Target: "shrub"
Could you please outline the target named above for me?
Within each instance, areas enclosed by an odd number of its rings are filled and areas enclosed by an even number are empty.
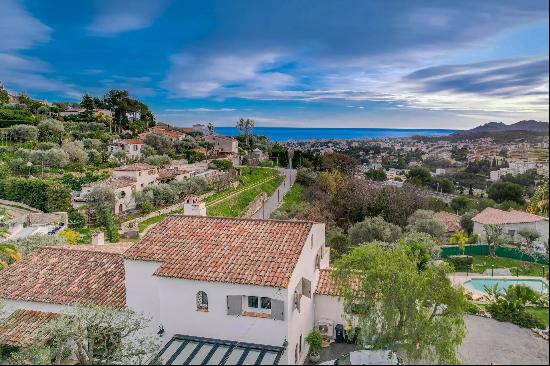
[[[9,138],[15,141],[22,142],[33,140],[37,140],[39,132],[37,127],[30,125],[14,125],[8,129],[8,134]]]
[[[495,320],[504,321],[509,321],[521,327],[545,329],[545,325],[533,315],[526,312],[526,304],[534,304],[539,301],[540,295],[526,285],[518,285],[510,286],[502,292],[498,291],[497,285],[491,288],[486,288],[486,291],[492,300],[486,307]]]
[[[462,271],[471,270],[473,262],[473,257],[471,256],[461,255],[457,255],[455,256],[449,256],[448,259],[449,263],[453,265],[455,269],[455,271]]]
[[[76,245],[80,239],[80,234],[76,231],[68,228],[62,231],[58,234],[65,238],[68,244],[72,245]]]
[[[320,332],[316,330],[314,330],[309,333],[305,340],[308,343],[310,347],[310,351],[312,355],[317,355],[322,346],[322,336]]]
[[[219,170],[226,171],[232,168],[233,168],[233,164],[231,161],[227,160],[214,160],[210,163],[212,164]]]
[[[363,221],[352,226],[349,231],[349,242],[352,244],[358,244],[368,242],[377,241],[392,242],[398,240],[401,235],[401,228],[394,224],[386,222],[383,218],[378,216],[373,218],[367,218]]]
[[[0,181],[0,198],[20,202],[47,212],[60,211],[67,211],[71,206],[71,196],[70,189],[66,186],[55,181],[35,178],[30,179],[24,178],[11,178]]]
[[[465,312],[476,315],[480,313],[481,312],[481,308],[477,305],[471,301],[467,300],[465,300],[463,308]]]
[[[79,211],[75,210],[71,210],[68,213],[69,228],[81,228],[85,226],[85,218]]]
[[[119,235],[118,230],[114,221],[113,216],[112,209],[103,208],[100,212],[100,218],[102,226],[105,228],[105,233],[106,237],[109,242],[114,243],[118,242],[120,239]]]

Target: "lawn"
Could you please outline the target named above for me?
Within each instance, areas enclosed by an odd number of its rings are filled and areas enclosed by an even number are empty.
[[[487,269],[491,269],[492,265],[495,268],[509,268],[513,275],[519,274],[521,276],[532,276],[543,277],[543,267],[544,269],[544,274],[548,273],[548,265],[543,265],[509,258],[497,257],[493,258],[488,256],[474,256],[473,265],[473,272],[482,273]]]
[[[245,190],[241,193],[235,195],[222,202],[209,206],[207,203],[207,212],[209,216],[241,217],[249,205],[261,192],[265,192],[268,196],[272,194],[282,182],[283,177],[279,176],[253,188]]]
[[[249,168],[246,167],[241,169],[242,174],[239,178],[239,185],[235,188],[227,188],[215,193],[207,198],[205,201],[207,205],[212,202],[214,202],[224,197],[226,197],[246,189],[267,179],[276,177],[278,174],[277,170],[266,168],[255,168],[251,174]]]
[[[303,197],[304,189],[299,183],[295,183],[287,194],[284,196],[283,201],[279,207],[276,212],[288,212],[293,208],[297,206],[303,201]]]
[[[549,310],[548,308],[534,307],[529,307],[525,310],[529,313],[533,314],[534,316],[540,320],[548,327],[549,323]]]
[[[143,221],[138,224],[138,228],[140,233],[144,231],[145,229],[151,225],[155,224],[163,220],[167,215],[165,214],[160,214],[162,215],[155,216]]]

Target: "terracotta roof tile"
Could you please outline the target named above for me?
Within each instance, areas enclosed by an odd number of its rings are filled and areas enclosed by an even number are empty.
[[[435,213],[435,219],[445,226],[445,231],[447,232],[455,232],[461,229],[460,222],[460,216],[455,214],[443,211]]]
[[[211,281],[286,288],[313,224],[312,222],[243,219],[216,217],[182,216],[174,215],[168,217],[149,231],[139,243],[131,247],[124,255],[128,259],[163,262],[156,271],[155,275],[202,281]]]
[[[339,296],[340,292],[334,281],[331,277],[332,269],[328,268],[328,269],[320,269],[319,280],[314,294],[320,295],[335,296]]]
[[[115,171],[137,171],[153,169],[157,169],[158,168],[154,166],[149,164],[139,163],[135,163],[137,164],[132,164],[119,167],[112,169]]]
[[[473,221],[484,225],[489,224],[504,224],[525,223],[536,222],[544,220],[548,220],[547,218],[525,212],[514,210],[505,211],[493,208],[487,208],[481,212],[474,217]]]
[[[66,247],[46,247],[37,250],[0,272],[0,298],[60,304],[105,305],[116,307],[125,307],[124,265],[122,255],[101,248],[77,249]],[[119,252],[124,248],[118,248]]]
[[[51,320],[59,316],[59,314],[47,312],[20,309],[15,311],[6,319],[0,323],[0,344],[3,344],[15,347],[23,347],[32,344],[40,329],[40,328]]]

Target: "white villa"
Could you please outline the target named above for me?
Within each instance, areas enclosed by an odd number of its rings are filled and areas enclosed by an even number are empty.
[[[111,177],[105,180],[82,185],[82,189],[79,195],[74,198],[75,204],[78,208],[79,202],[85,202],[87,194],[91,192],[94,188],[101,187],[108,187],[114,190],[115,194],[115,202],[114,213],[117,214],[136,208],[135,192],[139,191],[149,185],[155,184],[159,178],[159,169],[154,166],[146,164],[132,164],[113,169]]]
[[[30,342],[38,327],[71,304],[102,304],[133,309],[151,317],[150,333],[161,337],[164,346],[159,355],[159,362],[177,364],[303,364],[309,350],[304,338],[317,326],[326,336],[334,336],[334,324],[346,324],[338,293],[329,276],[329,249],[325,245],[325,224],[311,222],[244,219],[171,215],[150,230],[136,245],[79,246],[39,249],[0,273],[0,299],[4,300],[9,314],[8,323],[18,324],[18,333],[0,327],[0,342],[16,345]]]
[[[141,149],[143,145],[143,139],[114,139],[108,146],[108,153],[111,155],[119,151],[124,151],[129,159],[138,160],[142,158]]]
[[[484,225],[491,224],[499,224],[504,226],[503,232],[511,237],[516,242],[522,241],[518,233],[521,229],[527,228],[536,230],[541,235],[537,242],[540,245],[548,241],[549,237],[549,225],[548,218],[512,209],[505,211],[493,208],[486,208],[472,219],[474,223],[474,227],[473,231],[483,240],[485,237]]]

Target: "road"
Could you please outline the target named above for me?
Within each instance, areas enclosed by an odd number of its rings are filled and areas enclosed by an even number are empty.
[[[294,183],[296,178],[296,169],[278,169],[285,177],[283,182],[277,189],[268,199],[264,204],[261,209],[256,212],[252,217],[256,219],[268,219],[273,212],[278,208],[283,199],[283,198],[290,189]]]

